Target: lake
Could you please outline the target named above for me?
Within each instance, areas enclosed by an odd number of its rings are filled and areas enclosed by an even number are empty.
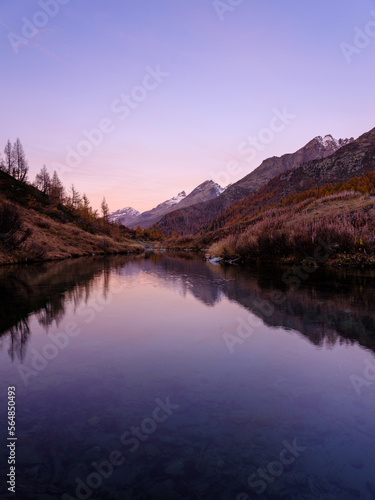
[[[332,269],[304,270],[300,268],[220,266],[204,261],[199,254],[162,252],[139,257],[95,257],[20,267],[3,267],[0,271],[0,399],[1,403],[0,492],[3,498],[32,499],[211,500],[289,499],[375,499],[375,275],[373,271]],[[14,387],[16,408],[16,497],[8,491],[9,455],[6,415],[8,387]]]

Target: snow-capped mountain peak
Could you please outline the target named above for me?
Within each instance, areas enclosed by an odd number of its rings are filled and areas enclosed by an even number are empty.
[[[125,224],[129,222],[130,220],[135,218],[139,216],[140,214],[141,213],[132,207],[126,207],[121,209],[120,209],[112,213],[111,213],[109,217],[110,221],[115,222],[121,224]]]
[[[220,185],[215,182],[211,180],[207,182],[213,183],[212,184],[213,187],[217,193],[218,196],[224,192],[226,188],[221,187]]]
[[[176,196],[165,202],[164,203],[165,205],[170,206],[180,203],[186,196],[186,192],[184,191],[182,191]]]
[[[141,213],[132,207],[125,207],[123,208],[118,210],[114,212],[113,212],[112,216],[119,214],[124,214],[137,216]]]
[[[161,203],[154,208],[150,210],[140,213],[131,207],[127,207],[112,213],[110,219],[115,222],[131,227],[137,227],[138,225],[142,228],[148,228],[161,219],[166,214],[175,210],[198,203],[204,202],[212,199],[220,195],[225,190],[221,186],[211,180],[202,183],[187,195],[185,191],[182,191],[172,198]]]
[[[332,148],[330,149],[336,150],[347,144],[348,144],[354,140],[354,138],[346,139],[336,139],[330,134],[328,134],[323,137],[321,136],[316,137],[316,139],[325,149]]]

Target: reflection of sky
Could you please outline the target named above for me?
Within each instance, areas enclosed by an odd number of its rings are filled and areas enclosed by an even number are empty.
[[[0,103],[6,126],[0,133],[1,144],[20,136],[31,163],[31,178],[44,163],[52,170],[54,161],[65,161],[65,146],[75,147],[83,137],[82,130],[96,128],[103,118],[111,118],[116,130],[77,167],[62,172],[64,185],[74,183],[81,192],[85,191],[97,208],[102,194],[106,195],[112,210],[128,205],[144,211],[184,189],[188,191],[224,168],[228,161],[238,158],[244,167],[231,182],[245,175],[267,157],[293,151],[315,136],[330,133],[337,137],[356,136],[373,127],[372,93],[374,41],[348,64],[340,50],[340,42],[353,42],[355,26],[364,27],[372,18],[370,11],[374,4],[370,0],[325,2],[318,0],[314,4],[289,0],[285,2],[245,0],[220,21],[211,2],[191,1],[132,2],[93,0],[88,4],[72,0],[24,47],[15,55],[7,38],[8,31],[21,32],[23,15],[30,19],[40,8],[38,3],[2,1],[1,30],[2,90]],[[285,108],[298,117],[248,165],[236,151],[239,143],[269,124],[274,108]],[[123,122],[111,110],[111,103],[143,80],[146,66],[158,66],[170,74]]]

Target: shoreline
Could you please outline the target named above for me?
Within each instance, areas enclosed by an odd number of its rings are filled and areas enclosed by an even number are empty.
[[[0,262],[0,268],[11,266],[27,265],[32,264],[32,265],[39,264],[49,263],[54,262],[61,262],[67,260],[83,258],[112,256],[121,255],[132,256],[138,255],[142,255],[147,250],[143,249],[137,249],[132,251],[128,250],[113,252],[82,253],[63,256],[54,256],[49,258],[41,259],[23,259],[6,262]]]
[[[16,265],[16,266],[23,265],[49,263],[81,258],[100,257],[112,257],[117,255],[132,256],[138,256],[146,254],[148,252],[193,252],[197,254],[201,253],[203,261],[216,265],[233,265],[238,266],[255,265],[264,266],[281,265],[285,266],[308,265],[311,267],[320,268],[326,267],[331,268],[375,269],[375,255],[351,254],[335,254],[328,258],[326,262],[321,263],[311,266],[311,260],[309,256],[301,258],[294,256],[282,259],[262,260],[237,256],[227,256],[223,257],[208,253],[208,248],[191,248],[185,247],[175,248],[168,248],[168,246],[155,247],[144,243],[139,243],[143,248],[138,247],[134,249],[108,252],[105,251],[92,253],[88,252],[78,253],[69,255],[53,256],[42,259],[24,258],[17,260],[11,260],[7,262],[0,262],[0,268]]]

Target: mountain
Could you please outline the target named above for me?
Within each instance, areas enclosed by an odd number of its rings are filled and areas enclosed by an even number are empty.
[[[186,196],[185,191],[182,191],[176,196],[158,205],[154,208],[148,211],[141,213],[133,222],[133,227],[139,226],[143,229],[149,228],[158,221],[166,214],[174,209]]]
[[[126,207],[122,209],[120,209],[110,214],[110,218],[111,222],[115,222],[130,227],[133,225],[132,222],[136,217],[140,215],[140,212],[131,207]]]
[[[351,141],[326,158],[309,161],[298,167],[280,174],[256,192],[234,203],[203,228],[205,232],[246,221],[250,215],[271,205],[277,205],[282,201],[304,191],[313,190],[332,184],[343,183],[349,180],[375,170],[375,128],[362,135],[356,140]]]
[[[183,191],[176,196],[158,205],[153,209],[142,213],[131,207],[127,207],[118,210],[110,214],[109,219],[113,222],[124,225],[128,227],[137,227],[138,225],[143,228],[147,228],[150,227],[165,214],[172,209],[187,197],[185,191]]]
[[[326,158],[342,147],[350,143],[355,139],[334,139],[331,135],[317,136],[303,147],[294,153],[286,154],[280,157],[272,157],[263,161],[261,165],[243,178],[227,187],[223,193],[211,200],[186,207],[177,206],[174,211],[166,215],[155,225],[168,236],[176,233],[181,235],[194,234],[212,221],[222,212],[232,204],[255,192],[265,185],[274,177],[283,172],[297,168],[304,163],[313,160]]]
[[[199,203],[211,200],[217,197],[226,190],[216,183],[210,180],[204,182],[198,186],[184,199],[174,208],[177,209],[183,208]]]
[[[236,201],[258,190],[274,177],[282,172],[294,169],[298,167],[302,164],[312,160],[326,158],[343,146],[353,141],[355,139],[335,139],[330,135],[316,137],[299,150],[294,153],[285,154],[280,157],[272,157],[263,161],[261,165],[249,174],[228,188],[225,197],[231,199],[231,201]]]
[[[224,189],[212,180],[208,180],[199,185],[188,195],[183,191],[176,196],[160,204],[151,210],[141,213],[130,207],[118,210],[110,215],[110,220],[129,227],[135,227],[139,226],[143,229],[149,228],[156,223],[166,214],[174,210],[210,200],[214,199],[222,193]]]

